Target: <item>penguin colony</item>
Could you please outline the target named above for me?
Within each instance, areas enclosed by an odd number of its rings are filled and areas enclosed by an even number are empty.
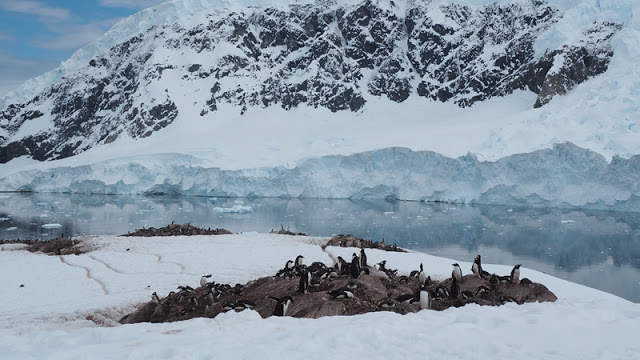
[[[181,320],[199,316],[213,317],[222,312],[254,309],[264,317],[277,316],[312,317],[355,314],[373,311],[392,311],[404,314],[428,309],[442,310],[452,306],[457,307],[470,303],[485,305],[499,305],[511,301],[521,303],[528,301],[555,301],[555,296],[542,285],[520,278],[520,263],[515,266],[509,275],[503,276],[486,272],[482,268],[480,255],[476,256],[470,274],[464,275],[460,265],[454,262],[450,278],[435,282],[424,270],[423,264],[409,274],[401,276],[384,260],[372,266],[368,265],[365,250],[361,249],[359,253],[353,253],[349,263],[339,256],[331,267],[317,261],[307,266],[302,255],[285,263],[282,269],[278,270],[274,276],[262,278],[243,285],[221,284],[211,281],[212,275],[202,275],[198,289],[182,285],[162,299],[155,291],[151,297],[151,301],[136,312],[125,316],[120,322],[127,323],[146,321],[156,322]]]

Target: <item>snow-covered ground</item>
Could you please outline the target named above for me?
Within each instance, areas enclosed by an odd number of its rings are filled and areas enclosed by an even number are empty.
[[[523,268],[522,276],[544,284],[559,297],[555,303],[510,304],[499,307],[484,307],[473,305],[438,312],[427,310],[408,315],[380,312],[348,317],[330,317],[318,319],[270,318],[262,320],[256,312],[226,313],[212,319],[199,318],[181,322],[162,324],[141,324],[100,327],[86,318],[112,325],[122,315],[132,310],[134,304],[150,300],[150,294],[155,291],[162,297],[179,285],[197,286],[201,275],[211,273],[214,281],[234,284],[276,272],[288,260],[303,253],[306,263],[319,260],[331,265],[333,256],[349,256],[355,249],[328,247],[325,252],[318,245],[327,239],[247,233],[234,235],[156,238],[126,238],[103,236],[88,238],[97,250],[83,255],[49,256],[17,250],[17,245],[0,245],[0,286],[3,296],[0,311],[0,358],[95,359],[173,359],[177,358],[274,359],[297,357],[306,359],[347,358],[458,358],[635,359],[640,353],[640,344],[636,339],[640,324],[640,306],[614,296]],[[434,278],[450,277],[452,260],[419,253],[388,253],[370,249],[367,253],[370,263],[385,259],[390,266],[406,274],[423,263],[427,272]],[[483,264],[486,270],[506,275],[511,267]],[[460,263],[464,273],[468,273],[471,263]]]

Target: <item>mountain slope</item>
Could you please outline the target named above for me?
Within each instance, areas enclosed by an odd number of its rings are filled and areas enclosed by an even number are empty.
[[[153,137],[161,130],[187,126],[197,133],[199,121],[220,121],[224,109],[241,115],[250,110],[277,107],[287,110],[298,107],[325,108],[333,112],[362,112],[381,99],[408,104],[410,98],[423,102],[440,101],[467,107],[491,98],[510,94],[517,90],[531,91],[537,96],[530,106],[543,106],[558,94],[564,94],[594,76],[606,71],[614,54],[613,42],[623,26],[624,16],[601,16],[583,23],[560,41],[554,38],[567,22],[565,15],[571,12],[538,0],[474,5],[445,1],[354,1],[338,2],[326,1],[286,3],[267,2],[251,6],[231,5],[226,1],[173,1],[144,11],[116,26],[100,41],[79,52],[55,74],[47,74],[42,82],[32,82],[32,89],[12,94],[0,102],[0,164],[25,155],[39,161],[66,158],[103,144]],[[553,45],[541,50],[541,42]]]

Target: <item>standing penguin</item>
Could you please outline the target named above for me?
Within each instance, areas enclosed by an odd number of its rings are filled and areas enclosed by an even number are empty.
[[[212,274],[207,274],[209,275],[203,275],[200,280],[200,286],[206,286],[208,281],[209,280],[207,279],[212,277]]]
[[[339,275],[346,274],[348,274],[350,270],[347,262],[340,256],[338,256],[336,266],[338,270]]]
[[[273,315],[276,316],[286,316],[286,313],[293,300],[291,296],[286,296],[280,299],[278,299],[273,297],[269,297],[272,299],[276,301],[277,301],[276,307],[275,307]]]
[[[298,255],[295,260],[294,266],[299,267],[303,265],[303,261],[304,257],[302,255]]]
[[[478,276],[478,278],[482,278],[483,276],[483,272],[481,264],[481,256],[479,255],[477,255],[474,260],[474,262],[471,269],[474,275]]]
[[[160,300],[156,292],[153,292],[152,297],[152,302],[156,304],[159,304],[160,302]]]
[[[353,252],[352,258],[350,271],[351,275],[351,278],[358,278],[360,274],[360,262],[358,256],[354,253]]]
[[[420,266],[420,270],[418,274],[418,278],[420,285],[424,285],[425,284],[427,280],[427,276],[423,269],[423,265],[421,262]]]
[[[306,268],[302,268],[302,273],[300,277],[298,292],[302,294],[306,294],[308,291],[311,275]]]
[[[515,265],[511,272],[510,279],[512,284],[518,284],[520,280],[520,268],[521,264],[516,264],[518,265]]]
[[[460,288],[456,277],[453,277],[452,280],[450,295],[453,299],[457,298],[460,293]]]
[[[425,285],[422,285],[419,294],[419,304],[421,309],[430,309],[431,307],[431,298],[429,293]]]
[[[458,282],[462,282],[462,273],[461,268],[458,263],[455,263],[451,265],[453,265],[452,278],[455,278]]]
[[[365,253],[364,249],[363,247],[360,251],[360,266],[363,267],[367,267],[367,257]]]

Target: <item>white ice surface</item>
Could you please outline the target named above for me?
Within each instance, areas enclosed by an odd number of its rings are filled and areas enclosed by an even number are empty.
[[[521,276],[543,283],[559,297],[555,303],[510,304],[499,307],[484,307],[472,305],[440,312],[427,310],[407,315],[383,312],[316,319],[271,318],[263,319],[254,311],[222,314],[214,319],[200,319],[164,324],[139,324],[100,328],[85,318],[89,315],[111,324],[139,302],[149,301],[153,290],[164,296],[179,285],[197,285],[201,275],[211,273],[216,282],[242,282],[277,271],[287,260],[303,253],[306,263],[320,260],[330,265],[332,256],[348,256],[358,249],[328,247],[325,253],[317,244],[323,239],[248,233],[234,235],[157,238],[126,238],[107,236],[90,238],[97,250],[83,255],[49,256],[17,250],[17,245],[0,245],[0,286],[3,290],[3,305],[0,309],[0,358],[95,359],[168,359],[183,358],[262,359],[303,358],[307,359],[346,358],[392,359],[419,358],[602,359],[635,359],[640,352],[637,334],[640,329],[640,306],[614,296],[523,268]],[[452,260],[419,253],[390,253],[370,249],[367,253],[370,264],[386,258],[388,266],[406,274],[422,263],[429,274],[437,278],[450,277]],[[486,270],[503,274],[510,272],[510,267],[484,264]],[[460,263],[464,274],[469,273],[470,263]]]

